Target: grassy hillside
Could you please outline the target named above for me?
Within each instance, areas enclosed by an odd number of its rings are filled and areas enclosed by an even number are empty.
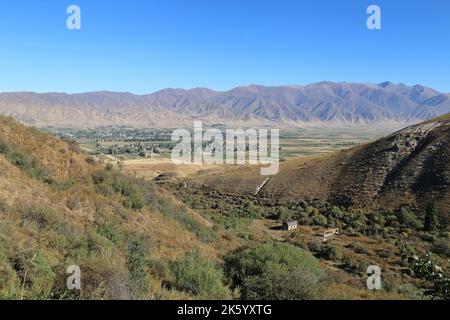
[[[123,175],[112,167],[108,167],[81,153],[77,144],[70,141],[62,141],[31,128],[26,128],[10,118],[0,117],[0,298],[29,298],[33,299],[78,297],[85,298],[148,298],[195,297],[196,293],[176,289],[170,285],[169,262],[184,258],[185,253],[195,249],[201,257],[209,257],[213,267],[222,252],[237,246],[231,239],[227,241],[221,239],[220,232],[213,232],[209,223],[165,192],[136,178]],[[82,271],[83,291],[75,293],[66,291],[66,268],[70,265],[79,265]]]
[[[431,248],[438,253],[437,262],[446,269],[445,260],[449,253],[449,243],[441,229],[430,232],[417,233],[418,222],[407,211],[393,217],[385,238],[377,215],[356,211],[347,213],[338,208],[326,212],[327,208],[284,206],[277,200],[266,202],[244,195],[223,194],[199,181],[170,181],[160,184],[135,177],[82,153],[75,142],[61,140],[32,128],[27,128],[10,118],[0,117],[0,298],[9,299],[308,299],[386,299],[425,298],[425,289],[433,287],[433,280],[414,277],[404,259],[400,258],[399,244],[407,248],[416,244],[416,253],[422,255]],[[383,289],[374,293],[365,288],[367,266],[375,263],[384,269]],[[73,264],[81,268],[81,290],[68,290],[66,269]],[[345,234],[330,242],[323,242],[318,233],[329,226],[341,226]],[[286,232],[277,228],[283,220],[290,217],[298,219],[304,225],[296,232]],[[407,242],[396,243],[401,233],[412,235]],[[239,175],[240,180],[251,176],[250,172]],[[227,177],[217,177],[216,184]]]

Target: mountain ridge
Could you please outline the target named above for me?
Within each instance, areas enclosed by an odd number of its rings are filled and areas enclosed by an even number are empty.
[[[266,86],[258,85],[240,86],[227,91],[217,91],[202,87],[190,89],[164,89],[150,94],[136,95],[129,92],[100,91],[84,93],[47,93],[21,92],[0,93],[0,113],[17,118],[26,124],[41,127],[51,126],[94,127],[109,125],[126,125],[138,127],[150,126],[167,127],[185,125],[192,125],[193,120],[201,120],[210,125],[221,124],[299,126],[315,123],[358,124],[412,124],[450,112],[450,95],[421,85],[410,86],[388,82],[377,84],[369,84],[325,81],[308,85]]]

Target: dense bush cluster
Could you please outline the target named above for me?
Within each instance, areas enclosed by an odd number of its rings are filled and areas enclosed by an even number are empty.
[[[198,251],[194,250],[187,253],[185,257],[181,260],[170,263],[170,270],[172,277],[168,283],[169,287],[177,289],[205,299],[228,299],[231,297],[231,293],[224,283],[224,276],[221,267],[212,261],[206,259],[201,256]]]
[[[323,286],[324,273],[320,268],[315,258],[308,252],[298,247],[292,245],[279,243],[269,242],[252,246],[241,249],[225,257],[225,272],[230,282],[232,288],[240,290],[241,299],[317,299],[323,297]]]
[[[437,208],[434,206],[426,210],[413,209],[407,206],[402,206],[398,210],[390,211],[375,211],[359,209],[345,209],[334,206],[330,206],[322,204],[315,206],[306,204],[302,207],[294,209],[288,209],[288,213],[282,216],[297,219],[301,224],[308,225],[313,225],[331,228],[338,228],[348,234],[361,235],[380,235],[385,237],[394,236],[403,231],[437,231],[439,213]],[[433,227],[427,227],[427,223]]]

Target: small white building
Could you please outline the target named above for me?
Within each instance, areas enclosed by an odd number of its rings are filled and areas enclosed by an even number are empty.
[[[323,235],[323,238],[327,238],[332,237],[338,235],[339,235],[339,229],[335,228],[337,229],[329,229],[324,231],[322,235]]]
[[[289,231],[297,229],[299,224],[298,221],[294,220],[290,220],[292,221],[285,221],[283,224],[283,229],[287,231]]]

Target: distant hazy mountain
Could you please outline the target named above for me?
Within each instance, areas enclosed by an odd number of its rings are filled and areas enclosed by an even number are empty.
[[[204,88],[197,88],[189,90],[177,89],[168,89],[147,95],[135,95],[128,93],[106,92],[96,92],[79,94],[47,93],[41,94],[26,92],[6,93],[0,94],[0,113],[13,116],[28,124],[39,126],[64,126],[89,127],[109,125],[160,126],[192,125],[194,119],[202,120],[208,124],[277,124],[283,126],[295,126],[309,123],[364,124],[414,123],[450,112],[450,95],[419,85],[409,86],[387,82],[379,84],[367,84],[322,82],[304,86],[290,86],[268,87],[254,85],[243,87],[238,87],[226,92],[219,92]]]

